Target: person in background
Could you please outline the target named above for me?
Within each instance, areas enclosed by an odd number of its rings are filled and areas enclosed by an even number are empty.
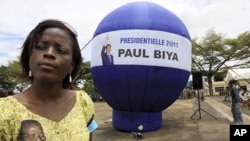
[[[232,100],[231,105],[231,110],[233,118],[234,119],[233,124],[238,125],[243,125],[244,123],[241,109],[240,105],[243,101],[244,100],[240,97],[239,92],[239,85],[237,80],[232,79],[232,80],[229,81],[229,90],[231,97]]]
[[[246,87],[245,86],[242,90],[244,91],[241,93],[241,95],[243,98],[247,98],[248,96],[248,91]]]
[[[82,58],[76,32],[68,23],[58,20],[51,20],[53,19],[40,22],[29,34],[23,44],[20,59],[20,61],[22,68],[21,80],[25,83],[30,83],[29,87],[20,93],[0,99],[1,110],[0,119],[0,139],[4,141],[17,140],[20,123],[25,120],[36,120],[42,125],[46,139],[50,141],[60,141],[64,140],[69,141],[87,141],[92,140],[91,137],[92,133],[98,126],[94,119],[94,104],[88,95],[83,90],[75,90],[73,86],[73,82],[79,72],[82,61]]]
[[[230,100],[231,98],[230,99],[231,95],[230,97],[229,87],[227,87],[225,91],[225,94],[224,101],[232,101]]]
[[[243,100],[243,102],[241,104],[241,110],[243,110],[245,106],[246,108],[246,106],[249,107],[249,98],[248,91],[246,87],[244,87],[243,90],[242,94],[241,92],[241,96]]]

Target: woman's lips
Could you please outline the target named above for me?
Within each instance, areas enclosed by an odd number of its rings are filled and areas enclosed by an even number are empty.
[[[54,65],[51,63],[47,62],[43,62],[39,64],[40,68],[43,69],[47,70],[51,70],[55,69],[55,65]]]

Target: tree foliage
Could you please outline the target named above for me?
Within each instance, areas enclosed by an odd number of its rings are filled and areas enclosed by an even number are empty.
[[[226,71],[230,68],[242,66],[246,65],[250,63],[249,56],[250,58],[250,32],[245,32],[241,34],[236,38],[225,38],[225,36],[219,33],[217,33],[212,29],[210,29],[202,39],[198,40],[197,38],[192,40],[192,72],[198,71],[202,72],[202,74],[208,78],[209,90],[209,94],[213,96],[212,85],[212,77],[216,75],[225,75]]]
[[[90,67],[90,61],[86,61],[88,62],[83,62],[81,66],[81,68],[76,80],[75,81],[75,86],[78,86],[79,89],[82,89],[86,91],[90,96],[94,97],[98,97],[99,95],[93,81],[91,72]]]
[[[19,84],[18,78],[21,72],[21,70],[20,63],[17,61],[13,61],[8,63],[10,64],[6,67],[7,66],[1,66],[0,71],[0,88],[4,89],[10,92],[9,93],[9,94],[13,94],[13,92],[16,88],[17,90],[18,82]]]
[[[20,75],[22,70],[21,69],[20,62],[18,61],[11,61],[13,62],[9,62],[8,66],[1,66],[0,69],[0,88],[3,89],[8,90],[12,95],[13,91],[18,92],[24,91],[23,90],[26,86],[27,88],[28,83],[21,83],[18,78],[19,78]],[[92,77],[90,70],[90,63],[89,61],[87,62],[83,62],[78,76],[77,77],[74,81],[74,83],[77,89],[83,89],[88,93],[92,95],[98,95],[96,87],[94,85]]]

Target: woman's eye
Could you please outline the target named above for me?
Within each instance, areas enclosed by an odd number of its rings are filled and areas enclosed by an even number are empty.
[[[35,48],[41,50],[46,48],[46,46],[44,45],[39,45],[39,44],[35,46]]]
[[[63,46],[58,46],[57,49],[58,52],[62,54],[67,54],[67,50],[62,47]]]
[[[65,50],[58,48],[60,49],[57,49],[58,52],[64,54],[66,53]]]

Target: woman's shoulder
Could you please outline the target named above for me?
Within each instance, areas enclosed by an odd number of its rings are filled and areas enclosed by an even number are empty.
[[[88,99],[86,100],[90,99],[90,97],[85,91],[81,90],[76,90],[77,97],[79,97],[79,99]]]
[[[11,104],[15,101],[14,100],[13,96],[6,96],[8,97],[4,97],[0,98],[0,103],[1,107],[6,106],[13,105]]]
[[[91,118],[95,111],[94,108],[94,104],[90,97],[85,91],[81,90],[77,90],[77,102],[80,106],[80,107],[84,109],[84,113],[86,113],[87,114],[89,118]]]
[[[0,118],[2,114],[3,115],[6,117],[11,116],[9,115],[14,115],[17,111],[18,113],[20,108],[21,108],[19,103],[17,101],[13,96],[7,96],[9,97],[0,98],[1,112]]]
[[[78,90],[76,91],[77,95],[77,101],[85,105],[87,105],[92,106],[93,104],[93,102],[91,98],[85,91],[81,90]]]

